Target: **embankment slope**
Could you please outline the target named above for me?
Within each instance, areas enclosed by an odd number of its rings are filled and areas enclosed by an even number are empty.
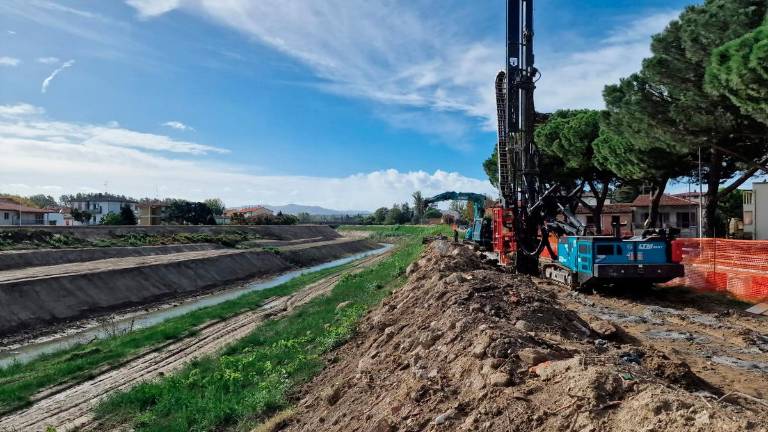
[[[664,354],[627,338],[605,322],[587,322],[558,302],[554,295],[538,289],[528,277],[509,274],[486,264],[469,250],[440,241],[432,244],[422,259],[408,269],[409,281],[366,318],[353,340],[332,354],[333,363],[303,389],[295,411],[279,430],[298,431],[436,431],[459,430],[505,431],[719,431],[768,430],[768,414],[760,401],[736,397],[717,398],[723,393],[695,376],[685,363],[675,362]]]
[[[377,244],[365,239],[339,239],[289,246],[273,250],[245,250],[223,249],[185,252],[173,254],[110,259],[0,272],[0,335],[7,335],[22,331],[40,328],[97,314],[203,292],[242,280],[275,275],[293,269],[318,264],[376,248]]]

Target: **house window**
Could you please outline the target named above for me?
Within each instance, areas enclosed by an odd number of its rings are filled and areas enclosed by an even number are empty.
[[[743,221],[744,225],[753,225],[754,222],[753,217],[753,212],[751,211],[744,211],[743,217]]]
[[[617,225],[615,226],[620,226],[621,223],[619,215],[612,215],[611,218],[611,226]]]
[[[659,221],[661,226],[663,226],[669,224],[670,214],[665,212],[659,214]]]
[[[595,221],[595,220],[594,216],[590,215],[589,214],[586,218],[586,221],[587,225],[594,225]]]
[[[691,213],[687,212],[678,212],[676,216],[676,227],[686,229],[690,228],[691,224]]]
[[[746,191],[744,192],[743,193],[743,204],[749,205],[752,204],[753,197],[751,191]]]
[[[4,215],[4,219],[6,220],[10,219],[10,215],[9,212],[5,212]]]

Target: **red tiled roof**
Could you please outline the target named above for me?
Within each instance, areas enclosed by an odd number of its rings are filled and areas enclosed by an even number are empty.
[[[224,213],[226,216],[230,216],[236,213],[255,213],[274,214],[271,210],[265,207],[261,206],[250,206],[248,207],[226,209]]]
[[[49,213],[49,211],[43,209],[35,208],[19,204],[13,201],[6,199],[0,199],[0,210],[8,211],[12,211],[26,213]]]
[[[603,210],[603,214],[627,214],[632,213],[633,203],[615,203],[613,204],[608,204],[604,205]],[[577,209],[577,214],[592,214],[587,208],[581,205]]]
[[[683,198],[699,198],[697,197],[702,196],[705,194],[695,191],[691,191],[693,192],[685,192],[681,193],[673,194],[673,196]]]
[[[660,204],[662,206],[697,206],[698,203],[676,196],[666,194],[662,196]],[[635,207],[646,207],[650,206],[651,202],[651,197],[644,194],[639,196],[633,201],[632,205]]]

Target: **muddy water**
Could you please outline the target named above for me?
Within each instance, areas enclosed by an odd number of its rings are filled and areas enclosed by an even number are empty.
[[[55,335],[37,339],[31,342],[19,345],[0,347],[0,367],[4,367],[16,362],[25,363],[43,354],[54,352],[79,344],[151,326],[171,318],[179,316],[201,308],[215,305],[233,299],[250,292],[262,290],[277,286],[305,274],[349,263],[369,256],[383,253],[394,246],[390,244],[382,244],[381,248],[364,252],[314,266],[285,273],[276,277],[247,284],[238,287],[188,299],[148,311],[122,315],[109,322],[72,330],[68,330]]]

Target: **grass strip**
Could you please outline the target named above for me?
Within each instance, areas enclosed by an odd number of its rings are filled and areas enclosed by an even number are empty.
[[[421,235],[410,235],[400,242],[390,257],[361,272],[344,276],[328,295],[314,299],[287,317],[266,322],[251,334],[230,346],[220,353],[198,359],[178,372],[162,378],[141,384],[127,391],[111,396],[97,407],[97,416],[117,424],[129,424],[137,431],[172,431],[249,430],[273,414],[290,407],[289,393],[299,385],[307,381],[324,367],[323,354],[340,345],[350,338],[363,314],[405,282],[405,269],[423,251],[422,236],[439,232],[440,228],[421,227],[412,231]],[[350,302],[346,307],[336,309],[342,302]]]
[[[195,334],[197,327],[209,321],[228,318],[249,310],[258,309],[267,298],[289,295],[312,283],[329,276],[339,273],[353,265],[351,263],[301,275],[278,286],[245,294],[241,297],[175,317],[149,327],[113,337],[99,340],[42,356],[27,363],[16,363],[0,370],[0,411],[5,412],[19,408],[29,403],[29,398],[44,388],[69,382],[90,378],[94,370],[116,364],[142,351],[169,341],[181,339]]]

